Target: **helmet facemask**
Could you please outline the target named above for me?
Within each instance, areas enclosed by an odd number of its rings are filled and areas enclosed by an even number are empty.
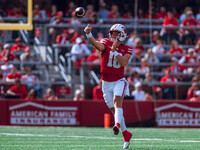
[[[113,31],[109,31],[109,39],[113,42],[117,41],[118,39],[118,42],[120,37],[120,33],[121,32],[115,31],[119,33],[118,34],[114,39],[112,36],[112,32],[115,32]]]
[[[120,24],[115,24],[110,28],[109,32],[109,36],[108,36],[111,41],[114,42],[117,40],[122,42],[125,41],[125,40],[127,36],[127,32],[124,26]],[[117,37],[116,38],[112,38],[112,32],[114,32],[115,31],[119,33]]]

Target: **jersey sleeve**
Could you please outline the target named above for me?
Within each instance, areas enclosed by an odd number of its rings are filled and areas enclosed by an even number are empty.
[[[108,43],[108,39],[102,38],[104,39],[101,39],[100,43],[102,43],[105,47]]]
[[[133,48],[129,46],[127,48],[127,54],[128,54],[132,55],[133,53]]]

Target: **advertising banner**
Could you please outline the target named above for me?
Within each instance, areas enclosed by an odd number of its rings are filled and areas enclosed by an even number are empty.
[[[43,100],[30,101],[9,99],[10,100],[0,100],[0,125],[12,125],[35,126],[104,126],[104,114],[109,114],[111,127],[114,123],[114,117],[112,113],[106,105],[104,101],[95,101],[87,100],[79,101],[75,102],[71,100],[47,101],[48,100],[43,101]],[[200,102],[174,101],[164,101],[144,102],[128,101],[125,100],[123,104],[123,113],[127,126],[140,126],[144,127],[146,126],[169,127],[200,127]]]
[[[24,101],[20,103],[18,102],[19,103],[12,101],[8,103],[9,113],[8,111],[9,124],[12,125],[56,125],[63,126],[72,125],[74,126],[79,125],[79,118],[78,105],[72,103],[72,104],[65,102],[47,102],[49,101],[38,102]]]
[[[161,127],[200,127],[200,103],[182,102],[177,103],[177,102],[168,103],[164,102],[160,102],[156,103],[155,111],[156,113],[156,121],[158,126]]]

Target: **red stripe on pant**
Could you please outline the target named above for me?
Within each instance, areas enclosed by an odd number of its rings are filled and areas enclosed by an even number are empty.
[[[126,86],[126,82],[124,80],[125,84],[122,95],[123,98],[124,96]]]

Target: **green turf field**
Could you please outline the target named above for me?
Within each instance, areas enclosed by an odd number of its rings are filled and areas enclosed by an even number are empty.
[[[112,129],[97,128],[63,127],[0,127],[0,150],[118,150],[122,149],[123,143],[123,139],[121,133],[117,136],[112,134]],[[150,128],[128,128],[132,133],[133,131],[133,136],[129,150],[200,150],[200,129],[172,129]]]

